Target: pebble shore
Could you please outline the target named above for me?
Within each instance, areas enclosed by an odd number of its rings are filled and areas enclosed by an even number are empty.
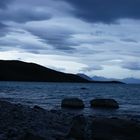
[[[38,106],[31,107],[19,104],[15,104],[5,101],[0,100],[0,140],[139,140],[140,138],[140,122],[139,120],[135,120],[132,118],[127,118],[127,119],[116,117],[103,117],[91,116],[77,115],[73,113],[69,113],[61,110],[46,110]]]

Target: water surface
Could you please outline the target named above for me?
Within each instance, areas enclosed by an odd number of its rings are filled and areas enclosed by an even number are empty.
[[[86,83],[88,84],[82,83],[53,83],[31,82],[0,82],[0,98],[12,102],[16,103],[20,103],[31,106],[38,105],[46,109],[60,109],[61,100],[66,97],[78,97],[82,99],[85,103],[86,106],[84,110],[76,110],[76,112],[81,113],[93,115],[111,115],[115,114],[120,115],[134,115],[139,117],[140,115],[140,85],[115,84],[100,84]],[[94,99],[95,98],[112,98],[114,99],[120,104],[120,108],[116,110],[92,109],[90,107],[90,103],[89,105],[90,100]],[[82,89],[84,86],[85,90]],[[69,111],[74,111],[72,110],[66,110]]]

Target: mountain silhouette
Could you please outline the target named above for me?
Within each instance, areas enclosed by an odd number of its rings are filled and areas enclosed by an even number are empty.
[[[44,82],[89,82],[89,80],[83,78],[77,75],[64,73],[53,70],[37,64],[33,63],[29,63],[16,60],[0,60],[0,81],[27,81]]]

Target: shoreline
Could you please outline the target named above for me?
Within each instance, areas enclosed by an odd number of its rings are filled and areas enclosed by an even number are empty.
[[[6,101],[11,103],[14,104],[22,104],[24,106],[30,106],[28,107],[32,108],[36,105],[39,106],[45,110],[55,110],[67,113],[72,113],[76,115],[83,114],[85,116],[89,116],[106,117],[114,117],[125,118],[123,119],[128,118],[132,118],[140,121],[140,111],[138,109],[138,105],[136,105],[135,110],[137,107],[137,112],[136,109],[134,113],[133,108],[135,107],[133,107],[131,112],[130,108],[129,106],[129,111],[127,106],[127,108],[125,107],[124,109],[124,105],[120,104],[118,109],[114,109],[98,108],[92,108],[88,102],[85,102],[85,107],[82,109],[63,108],[61,106],[61,104],[60,106],[62,100],[60,98],[59,101],[56,106],[53,106],[54,102],[53,103],[48,105],[48,106],[43,104],[47,103],[42,104],[33,102],[34,101],[25,101],[17,100],[13,98],[0,98],[0,100]]]
[[[117,116],[112,117],[108,117],[90,116],[78,115],[74,113],[69,113],[63,110],[46,110],[38,106],[31,107],[24,105],[11,103],[9,102],[0,100],[0,139],[3,140],[59,140],[93,140],[91,139],[98,140],[115,140],[113,139],[122,140],[136,140],[140,139],[140,121],[133,118],[134,117],[126,118],[121,118]]]

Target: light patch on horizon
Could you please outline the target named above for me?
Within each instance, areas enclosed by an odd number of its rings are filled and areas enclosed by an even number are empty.
[[[140,72],[138,71],[137,70],[134,74],[133,70],[125,69],[118,66],[102,66],[105,68],[102,70],[97,71],[99,70],[95,71],[94,70],[94,75],[93,72],[88,72],[88,75],[92,77],[96,75],[97,76],[102,76],[107,78],[122,79],[130,77],[135,77],[136,74],[138,76],[136,78],[140,77]]]
[[[66,56],[55,55],[51,55],[36,54],[31,53],[16,51],[3,51],[5,52],[0,52],[1,59],[4,60],[18,60],[28,62],[33,62],[37,64],[42,65],[46,67],[61,71],[61,72],[70,73],[75,73],[75,74],[79,72],[79,70],[86,66],[86,65],[81,63],[75,62],[76,58],[72,57],[71,58]],[[75,69],[72,68],[75,67]]]

